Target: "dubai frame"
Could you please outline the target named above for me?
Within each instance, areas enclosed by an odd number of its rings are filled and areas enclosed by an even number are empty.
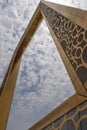
[[[53,38],[57,48],[60,54],[66,68],[72,81],[74,87],[76,91],[76,94],[69,98],[69,99],[59,106],[45,117],[34,125],[28,130],[87,130],[87,11],[66,6],[52,3],[51,2],[41,1],[38,6],[27,28],[18,45],[14,53],[10,63],[6,74],[1,87],[0,92],[0,130],[5,130],[6,128],[9,113],[12,101],[14,91],[17,78],[20,64],[23,53],[28,45],[34,34],[38,28],[43,18],[44,20],[45,18],[46,23],[51,34]]]

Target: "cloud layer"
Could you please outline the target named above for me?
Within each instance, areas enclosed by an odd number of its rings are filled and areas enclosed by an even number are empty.
[[[32,125],[43,117],[49,112],[52,110],[64,101],[74,93],[74,90],[70,80],[66,71],[59,55],[51,37],[49,33],[48,29],[44,30],[43,25],[46,27],[45,23],[39,27],[39,28],[23,56],[19,74],[16,87],[14,98],[13,102],[10,116],[8,126],[8,130],[10,126],[10,128],[14,128],[14,130],[18,129],[26,129]],[[21,123],[21,127],[20,125]]]
[[[43,22],[37,31],[34,37],[30,43],[23,56],[19,74],[18,77],[15,91],[12,105],[7,127],[7,130],[24,130],[28,128],[38,121],[48,113],[59,105],[72,95],[75,93],[73,86],[66,71],[66,70],[58,53],[54,43],[46,26],[45,22],[43,20]],[[23,1],[18,0],[12,1],[14,0],[2,0],[4,1],[0,1],[0,10],[1,14],[0,21],[0,39],[1,43],[0,52],[0,81],[1,83],[4,76],[10,60],[15,49],[25,29],[33,14],[38,3],[38,0],[34,1],[30,0],[21,0]],[[76,4],[75,0],[71,1],[66,0],[65,3],[70,5],[71,4],[74,6],[78,6],[83,9],[84,5],[82,4],[78,4],[79,0]]]

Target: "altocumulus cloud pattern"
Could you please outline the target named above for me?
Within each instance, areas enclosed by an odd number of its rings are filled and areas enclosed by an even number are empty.
[[[72,95],[73,95],[75,91],[74,92],[73,86],[64,67],[64,66],[58,53],[51,37],[44,21],[43,22],[39,28],[31,42],[28,47],[23,56],[19,74],[14,95],[14,97],[12,105],[8,123],[7,130],[24,130],[28,128],[60,104]],[[0,48],[0,81],[1,83],[4,76],[10,60],[13,53],[22,35],[36,8],[39,2],[38,0],[14,0],[0,0],[0,10],[1,14],[0,19],[0,39],[1,43]],[[76,4],[75,0],[71,1],[66,0],[65,3],[71,5],[82,8],[86,8],[85,4],[82,4],[86,2],[84,1],[81,5],[81,0],[77,1],[77,3]],[[62,4],[64,1],[62,0]]]

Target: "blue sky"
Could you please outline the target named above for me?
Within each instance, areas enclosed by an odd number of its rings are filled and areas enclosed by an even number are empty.
[[[32,126],[34,123],[38,121],[48,113],[59,105],[72,95],[75,93],[73,86],[71,82],[63,64],[51,37],[48,29],[46,25],[44,20],[41,25],[38,29],[37,31],[23,55],[19,73],[13,100],[6,130],[25,130]],[[39,2],[38,0],[0,0],[0,39],[1,43],[0,52],[0,81],[1,83],[4,76],[10,60],[15,49],[20,39],[23,34],[25,29],[31,18]],[[57,2],[68,5],[70,5],[86,9],[86,3],[85,5],[86,0],[85,0],[81,4],[81,0],[76,1],[74,0],[62,0],[61,2],[57,0]]]

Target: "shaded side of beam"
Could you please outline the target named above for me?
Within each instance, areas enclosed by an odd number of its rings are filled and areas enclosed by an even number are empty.
[[[11,105],[14,92],[16,82],[18,74],[19,68],[21,61],[22,55],[28,44],[32,38],[37,29],[41,22],[43,18],[43,17],[39,9],[39,5],[38,7],[28,26],[25,32],[18,45],[14,53],[9,66],[6,74],[1,87],[0,94],[0,130],[5,130],[6,128],[8,118]]]

